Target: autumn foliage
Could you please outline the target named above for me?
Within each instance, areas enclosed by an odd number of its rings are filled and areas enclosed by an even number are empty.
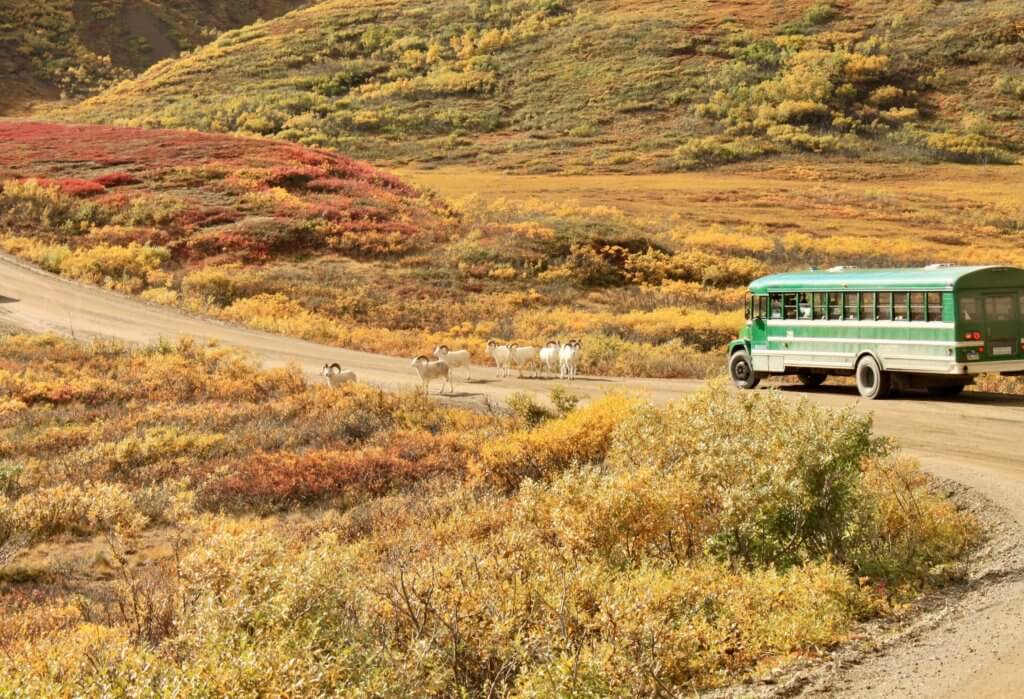
[[[712,687],[840,642],[860,619],[892,613],[901,599],[948,580],[976,536],[976,523],[935,492],[917,466],[871,435],[870,419],[789,402],[773,394],[735,395],[716,386],[659,409],[634,396],[610,395],[579,407],[570,395],[553,395],[555,407],[482,414],[441,407],[418,394],[391,394],[357,384],[341,390],[306,385],[295,369],[259,370],[236,351],[184,342],[133,349],[107,342],[79,344],[46,335],[0,338],[0,686],[35,695],[102,694],[113,684],[136,691],[237,695],[249,686],[280,695],[318,696],[343,685],[368,694],[560,695],[585,685],[593,695],[638,695]],[[92,553],[38,566],[38,557],[63,547]],[[244,664],[229,660],[255,636],[275,641],[252,645]],[[309,651],[343,646],[346,654]]]

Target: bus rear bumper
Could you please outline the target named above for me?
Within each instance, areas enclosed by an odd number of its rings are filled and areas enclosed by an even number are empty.
[[[1024,360],[1004,360],[1000,361],[986,361],[965,363],[957,365],[958,370],[957,373],[968,374],[1018,372],[1024,372]]]

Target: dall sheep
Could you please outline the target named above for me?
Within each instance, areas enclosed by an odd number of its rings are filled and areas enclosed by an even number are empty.
[[[535,347],[529,346],[520,346],[516,344],[509,345],[510,362],[515,365],[518,370],[520,379],[523,377],[523,367],[529,363],[533,362],[538,357],[538,351]]]
[[[582,348],[582,343],[579,339],[571,341],[561,347],[559,354],[560,378],[573,381],[576,377],[579,358]]]
[[[542,374],[547,373],[553,375],[558,371],[559,365],[559,357],[561,346],[559,342],[555,341],[548,341],[545,345],[539,352],[539,357],[541,366]]]
[[[492,340],[487,343],[487,354],[495,360],[497,368],[497,377],[507,377],[510,372],[510,363],[511,355],[509,346],[504,344],[499,344]]]
[[[466,378],[467,382],[471,381],[471,353],[466,350],[461,350],[451,351],[447,345],[440,345],[434,349],[434,356],[448,364],[451,369],[462,367],[466,369],[467,374]]]
[[[440,393],[443,394],[446,385],[450,386],[452,395],[454,392],[454,384],[451,379],[449,364],[441,360],[432,360],[428,357],[421,355],[413,360],[411,366],[415,368],[423,384],[424,393],[429,395],[429,381],[439,378],[443,379],[442,387]]]
[[[322,370],[321,374],[325,379],[326,383],[333,388],[344,384],[357,382],[355,371],[349,370],[343,370],[339,364],[335,363],[330,364],[325,364]]]

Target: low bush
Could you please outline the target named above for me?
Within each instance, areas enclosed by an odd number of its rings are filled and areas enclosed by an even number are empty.
[[[610,445],[612,434],[618,425],[638,404],[639,400],[621,395],[611,395],[579,409],[560,419],[546,422],[536,429],[514,433],[493,444],[484,444],[478,459],[470,464],[469,470],[476,481],[505,490],[515,489],[523,479],[547,479],[574,465],[598,462],[603,459]]]

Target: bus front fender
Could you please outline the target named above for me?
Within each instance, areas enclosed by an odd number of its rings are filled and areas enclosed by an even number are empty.
[[[737,339],[730,342],[728,346],[727,354],[730,358],[736,351],[745,350],[749,355],[751,351],[750,342],[744,339]]]

